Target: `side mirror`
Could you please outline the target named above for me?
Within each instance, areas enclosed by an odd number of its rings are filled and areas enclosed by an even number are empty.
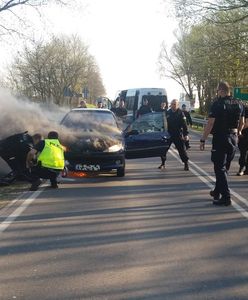
[[[131,135],[138,135],[139,133],[139,131],[137,130],[132,130],[130,131],[125,133],[125,137],[127,137]]]

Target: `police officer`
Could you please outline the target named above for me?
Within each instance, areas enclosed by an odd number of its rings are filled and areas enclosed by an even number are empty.
[[[187,108],[185,104],[182,105],[182,110],[186,118],[186,121],[187,125],[192,127],[193,124],[191,116],[189,111],[187,111]],[[191,148],[190,144],[189,143],[189,139],[186,141],[185,142],[186,148],[187,150]]]
[[[231,205],[231,198],[227,180],[227,172],[230,167],[231,162],[234,157],[237,146],[238,136],[244,124],[243,109],[243,105],[230,96],[230,88],[227,82],[222,81],[218,84],[217,91],[217,98],[213,103],[210,109],[209,118],[200,142],[200,150],[205,150],[205,141],[211,132],[213,136],[212,143],[212,150],[211,159],[214,165],[214,169],[216,178],[215,189],[210,191],[210,195],[214,198],[213,203],[215,205],[222,206],[222,205],[226,206]]]
[[[186,122],[186,119],[182,111],[179,107],[179,102],[176,98],[171,101],[171,107],[170,109],[166,111],[166,115],[168,127],[168,131],[171,137],[169,143],[169,147],[164,156],[161,156],[161,164],[159,167],[160,169],[164,168],[165,164],[167,151],[168,151],[173,142],[178,152],[181,159],[184,164],[184,170],[187,171],[189,170],[188,161],[188,156],[186,150],[185,141],[188,140],[188,130]]]
[[[240,151],[239,164],[240,166],[237,176],[248,175],[248,107],[246,103],[244,106],[244,108],[245,122],[244,127],[241,132],[241,135],[239,136],[238,147]]]
[[[55,131],[50,131],[48,135],[47,139],[41,141],[36,144],[32,150],[28,153],[27,158],[27,167],[31,167],[31,172],[32,184],[29,191],[36,191],[41,183],[40,178],[50,179],[52,189],[53,188],[58,188],[57,181],[57,177],[60,171],[64,169],[64,152],[63,148],[58,139],[58,133]],[[37,165],[32,167],[33,158],[37,155]]]

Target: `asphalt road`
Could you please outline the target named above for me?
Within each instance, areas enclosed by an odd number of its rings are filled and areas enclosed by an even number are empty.
[[[193,300],[212,299],[221,300],[248,299],[248,211],[247,206],[248,176],[235,177],[238,167],[236,157],[229,174],[229,180],[233,195],[233,207],[214,207],[209,196],[209,191],[213,182],[213,169],[210,160],[210,145],[204,153],[199,151],[199,137],[193,133],[190,152],[190,172],[183,171],[183,167],[173,149],[168,156],[167,168],[162,171],[156,168],[160,162],[160,158],[133,160],[128,160],[126,176],[122,178],[107,176],[62,181],[58,190],[51,190],[45,185],[36,193],[28,192],[10,206],[0,210],[0,299],[46,300],[93,299],[173,299]]]

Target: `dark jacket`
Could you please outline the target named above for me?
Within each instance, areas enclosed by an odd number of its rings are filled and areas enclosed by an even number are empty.
[[[244,110],[243,106],[239,101],[235,99],[230,96],[225,96],[227,97],[221,98],[221,97],[214,101],[210,109],[209,116],[211,118],[215,118],[214,126],[213,127],[211,133],[214,134],[221,134],[230,132],[230,130],[237,129],[239,124],[239,120],[242,115],[244,115]]]
[[[192,124],[192,119],[190,113],[189,112],[185,110],[186,111],[183,111],[184,114],[186,118],[186,121],[187,125],[191,125],[192,127],[193,122]]]
[[[187,136],[188,134],[188,130],[186,122],[186,118],[184,114],[181,109],[177,109],[175,112],[171,109],[170,109],[166,111],[166,115],[168,127],[168,131],[172,137]]]
[[[142,105],[139,109],[137,113],[137,117],[138,117],[144,114],[151,113],[152,111],[152,109],[147,105]]]

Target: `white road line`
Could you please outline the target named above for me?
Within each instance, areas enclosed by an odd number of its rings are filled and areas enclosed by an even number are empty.
[[[43,188],[40,189],[40,190],[33,193],[25,200],[22,203],[17,209],[2,222],[0,224],[0,234],[5,231],[16,218],[21,215],[24,211],[40,194],[43,190]],[[212,183],[192,168],[190,168],[190,171],[196,176],[211,189],[215,188],[214,187]],[[192,166],[198,170],[212,181],[215,181],[215,178],[211,176],[192,161],[189,161]],[[246,218],[248,219],[248,212],[240,206],[235,202],[233,200],[233,204],[232,206]],[[248,201],[237,193],[234,190],[230,189],[232,195],[242,202],[248,206]],[[175,149],[170,149],[169,151],[171,155],[175,157],[180,163],[181,161]],[[8,208],[14,204],[19,198],[18,198],[14,200],[7,206]]]
[[[0,224],[0,234],[6,230],[17,217],[21,215],[28,206],[37,198],[44,189],[45,188],[41,188],[41,189],[31,194],[31,196],[24,200],[20,206],[11,214],[2,222]],[[14,200],[15,203],[18,200]]]
[[[194,170],[191,166],[189,170],[203,182],[211,189],[215,188],[214,187],[214,185],[209,182],[206,178],[202,176],[195,170]],[[248,219],[248,212],[234,201],[232,201],[232,206],[240,213],[246,218]],[[248,201],[237,193],[231,189],[230,190],[232,195],[242,202],[248,206]],[[207,176],[210,180],[215,181],[215,178],[211,176],[206,172],[194,163],[191,161],[189,161],[191,165],[192,165],[202,172],[203,174]],[[182,163],[181,160],[178,155],[177,151],[174,149],[170,149],[169,151],[171,155],[175,157],[178,161]]]

